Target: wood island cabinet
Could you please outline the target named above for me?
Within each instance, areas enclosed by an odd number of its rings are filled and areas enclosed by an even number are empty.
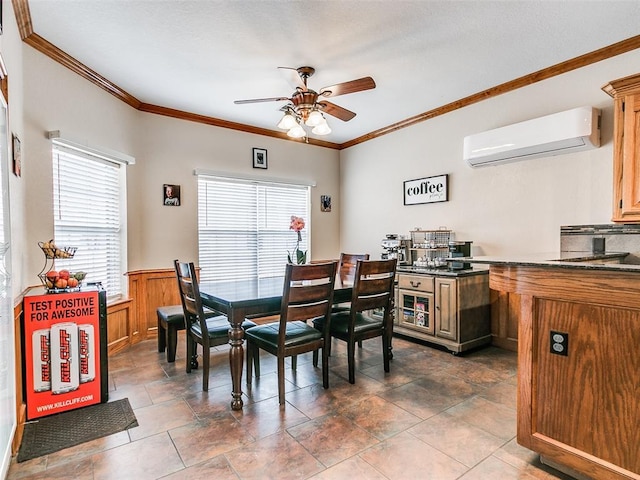
[[[406,336],[443,346],[455,354],[479,346],[491,343],[490,300],[487,272],[477,274],[455,276],[399,273],[396,294],[396,306],[394,332]]]
[[[640,222],[640,74],[630,76],[610,82],[601,88],[614,98],[614,137],[613,176],[614,180],[613,191],[613,222],[635,223]]]
[[[519,444],[540,454],[543,462],[573,475],[600,480],[636,480],[640,479],[640,273],[636,271],[619,271],[541,266],[491,265],[490,281],[491,289],[517,294],[520,298],[519,325],[517,408],[517,440]]]

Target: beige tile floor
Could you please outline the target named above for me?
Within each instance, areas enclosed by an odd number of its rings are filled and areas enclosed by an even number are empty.
[[[321,370],[312,367],[310,354],[298,358],[297,372],[287,368],[286,406],[278,407],[275,358],[261,355],[262,376],[245,390],[243,412],[230,410],[231,388],[227,345],[213,349],[209,392],[201,392],[201,369],[186,375],[184,337],[181,332],[176,362],[169,364],[157,349],[155,339],[147,340],[109,359],[110,400],[128,397],[138,420],[139,427],[21,464],[11,463],[8,479],[226,479],[327,479],[478,480],[570,478],[541,464],[536,454],[516,444],[516,355],[490,346],[459,356],[395,337],[394,354],[389,375],[383,372],[380,339],[368,340],[357,353],[356,385],[348,384],[345,344],[333,341],[329,390],[322,389]]]

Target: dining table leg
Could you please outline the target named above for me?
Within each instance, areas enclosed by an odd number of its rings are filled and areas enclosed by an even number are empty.
[[[242,376],[244,357],[244,350],[243,346],[244,340],[244,332],[242,325],[244,319],[244,315],[237,311],[232,310],[228,315],[231,326],[229,332],[229,342],[230,346],[229,357],[230,366],[232,381],[232,397],[231,406],[232,410],[242,410],[243,406],[242,393]]]

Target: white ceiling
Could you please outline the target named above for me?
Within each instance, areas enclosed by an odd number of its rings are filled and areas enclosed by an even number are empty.
[[[313,89],[366,76],[374,77],[376,89],[332,98],[331,102],[358,113],[349,123],[328,116],[333,133],[322,139],[339,144],[494,86],[640,34],[640,1],[539,1],[435,1],[341,1],[100,0],[28,0],[34,32],[143,102],[277,131],[281,102],[235,105],[237,99],[290,96],[294,91],[278,66],[297,67],[309,64],[317,69],[308,86]]]

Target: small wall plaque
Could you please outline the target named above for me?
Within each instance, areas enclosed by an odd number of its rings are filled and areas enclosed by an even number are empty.
[[[442,202],[448,201],[448,174],[445,175],[426,177],[419,179],[404,181],[404,204],[407,205]]]

